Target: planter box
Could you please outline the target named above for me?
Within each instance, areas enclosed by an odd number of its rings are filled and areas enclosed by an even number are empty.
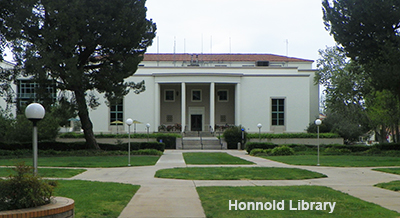
[[[74,200],[69,198],[61,197],[54,197],[50,204],[45,205],[33,208],[19,209],[18,210],[0,211],[0,218],[10,218],[29,217],[33,218],[37,217],[46,218],[74,218]]]

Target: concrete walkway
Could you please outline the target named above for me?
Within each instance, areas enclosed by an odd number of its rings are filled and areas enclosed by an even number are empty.
[[[160,169],[179,167],[187,167],[182,156],[182,152],[194,152],[196,151],[166,150],[155,166],[112,168],[90,168],[85,172],[70,179],[75,179],[110,182],[117,182],[141,185],[141,187],[128,204],[119,216],[120,218],[137,217],[183,217],[187,218],[192,217],[205,217],[204,211],[201,204],[199,197],[196,191],[196,187],[203,186],[276,186],[299,185],[311,185],[326,186],[354,196],[363,200],[377,204],[394,211],[400,212],[400,193],[379,188],[373,187],[374,184],[396,180],[400,180],[400,175],[396,175],[374,171],[369,167],[356,167],[352,168],[334,167],[308,166],[297,166],[289,165],[247,155],[245,151],[230,150],[216,151],[208,151],[200,150],[195,152],[226,152],[230,154],[256,163],[256,165],[240,165],[244,167],[284,167],[305,169],[325,174],[327,178],[303,180],[236,180],[232,181],[226,180],[188,180],[166,179],[154,178],[155,172]],[[188,165],[192,167],[198,167],[194,165]]]

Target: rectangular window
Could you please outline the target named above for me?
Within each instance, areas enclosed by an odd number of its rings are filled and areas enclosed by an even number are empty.
[[[122,99],[117,102],[113,103],[115,104],[110,104],[110,125],[123,125],[123,101]]]
[[[226,123],[226,115],[220,115],[220,122],[224,123],[225,121]]]
[[[167,102],[171,102],[175,101],[175,96],[174,98],[175,94],[175,90],[165,90],[165,101]]]
[[[272,125],[275,126],[284,126],[285,116],[284,107],[285,99],[272,99]]]
[[[33,80],[26,79],[22,79],[17,81],[17,107],[20,108],[25,106],[29,103],[32,102],[36,102],[44,100],[49,100],[53,102],[57,101],[56,100],[56,93],[55,84],[50,80],[46,83],[41,84],[37,83]],[[40,85],[45,88],[44,90],[40,89],[41,87]]]
[[[218,96],[218,101],[221,102],[227,102],[229,100],[228,97],[228,90],[218,90],[217,94]]]
[[[173,122],[173,115],[167,115],[166,118],[166,122]]]
[[[201,90],[192,90],[192,101],[194,102],[198,102],[202,101],[202,95]]]

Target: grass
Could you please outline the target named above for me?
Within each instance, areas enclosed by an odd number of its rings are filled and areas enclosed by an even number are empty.
[[[69,169],[49,168],[38,168],[38,174],[40,177],[51,178],[70,178],[81,173],[87,171],[84,169]],[[0,168],[0,177],[6,177],[10,175],[15,175],[16,173],[12,168],[8,167],[9,168]]]
[[[155,177],[162,178],[189,179],[187,180],[289,180],[306,179],[319,178],[326,177],[326,175],[306,170],[291,168],[283,168],[261,167],[188,167],[186,168],[182,168],[164,169],[156,171]]]
[[[386,183],[380,183],[375,185],[375,186],[386,189],[394,191],[400,191],[400,181],[396,180],[398,181],[393,181]]]
[[[330,188],[318,186],[264,186],[260,187],[197,187],[198,192],[207,218],[264,217],[294,217],[298,218],[321,217],[337,218],[346,217],[358,218],[371,217],[383,217],[387,218],[400,216],[397,212],[391,211],[382,207],[334,190]],[[284,201],[284,210],[234,210],[233,206],[229,211],[229,200],[241,202],[273,202],[273,200],[280,202]],[[298,200],[303,200],[307,202],[336,202],[334,210],[331,214],[329,205],[326,210],[290,210],[289,200],[291,200],[296,204],[291,208],[297,208],[297,204]]]
[[[322,155],[320,158],[320,166],[345,167],[363,167],[386,166],[400,166],[399,157],[394,157],[372,156],[364,156],[342,155],[331,155],[333,156]],[[295,156],[260,156],[260,157],[276,161],[294,165],[317,165],[317,155],[297,155]]]
[[[58,180],[58,186],[55,191],[54,196],[64,196],[75,200],[75,218],[113,218],[118,217],[121,212],[131,199],[134,194],[136,193],[140,186],[134,185],[116,183],[73,180]]]
[[[223,152],[216,152],[212,153],[206,152],[191,152],[189,153],[183,153],[184,161],[185,159],[186,164],[211,165],[220,165],[227,164],[225,165],[248,164],[254,164],[254,163],[228,154]]]
[[[128,165],[128,156],[66,156],[62,157],[38,157],[38,166],[64,167],[86,167],[90,168],[101,167],[123,167]],[[154,165],[160,157],[158,156],[149,156],[146,155],[142,156],[131,156],[131,166],[139,166]],[[0,166],[9,166],[16,165],[16,163],[24,161],[28,165],[32,165],[32,158],[15,158],[11,159],[0,159]]]
[[[374,169],[372,170],[379,171],[389,173],[396,174],[400,175],[400,168],[376,168],[378,169]]]

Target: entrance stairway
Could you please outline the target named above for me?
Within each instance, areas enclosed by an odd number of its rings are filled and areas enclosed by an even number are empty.
[[[176,149],[193,150],[217,150],[226,149],[226,145],[221,142],[218,138],[209,132],[186,132],[182,139],[182,143],[176,147],[178,148]]]

